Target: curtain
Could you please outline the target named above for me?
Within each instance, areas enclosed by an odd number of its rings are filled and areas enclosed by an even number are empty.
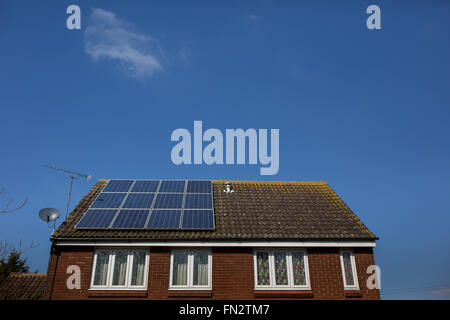
[[[204,286],[208,285],[208,252],[194,251],[193,254],[194,263],[193,278],[193,285],[204,285]]]
[[[284,252],[274,252],[275,277],[275,278],[276,285],[288,285],[287,263],[286,257],[286,253]]]
[[[112,285],[116,285],[121,286],[125,285],[126,278],[127,260],[128,255],[126,251],[116,251],[115,254],[115,258],[113,276],[113,281]]]
[[[300,252],[292,252],[292,268],[293,273],[294,285],[306,285],[305,265],[304,262],[304,254]]]
[[[346,251],[344,251],[342,255],[343,260],[344,272],[346,281],[346,285],[351,286],[355,285],[354,284],[354,278],[353,273],[351,260],[351,256],[350,252]]]
[[[269,256],[268,252],[258,252],[257,255],[257,279],[258,285],[270,285],[269,261]]]
[[[103,286],[107,285],[108,266],[109,264],[109,252],[103,251],[98,251],[97,254],[96,266],[95,267],[94,285],[99,285]]]
[[[172,285],[187,285],[187,273],[188,257],[188,253],[186,252],[174,252],[173,255],[173,266]]]
[[[133,260],[132,276],[131,281],[131,285],[134,286],[143,286],[144,284],[145,265],[146,253],[143,251],[135,251],[137,252],[132,252]]]

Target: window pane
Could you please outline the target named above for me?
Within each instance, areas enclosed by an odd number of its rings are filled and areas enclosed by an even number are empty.
[[[300,252],[293,252],[292,255],[292,265],[293,273],[294,285],[306,285],[305,265],[304,262],[304,254]]]
[[[187,272],[188,256],[187,252],[174,252],[173,255],[173,269],[172,284],[175,285],[187,285]]]
[[[198,251],[197,252],[193,252],[194,263],[193,278],[193,285],[208,285],[208,252],[204,252]]]
[[[275,275],[275,279],[276,285],[288,285],[288,281],[287,266],[286,254],[283,252],[274,252]]]
[[[132,253],[133,257],[133,263],[131,281],[131,285],[134,286],[143,286],[144,284],[145,264],[146,256],[146,252],[142,251],[137,251]]]
[[[107,283],[107,277],[109,261],[109,252],[103,251],[98,251],[97,254],[94,279],[94,285],[98,285],[105,286]]]
[[[113,281],[112,285],[117,285],[121,286],[125,285],[126,276],[127,262],[127,252],[123,251],[117,251],[115,254],[115,258],[113,276]]]
[[[351,262],[351,256],[350,252],[346,251],[345,253],[344,251],[342,255],[343,257],[344,271],[346,283],[347,286],[353,286],[354,284],[354,279],[352,267]]]
[[[270,285],[269,261],[269,256],[267,252],[258,252],[257,255],[257,279],[258,285]]]

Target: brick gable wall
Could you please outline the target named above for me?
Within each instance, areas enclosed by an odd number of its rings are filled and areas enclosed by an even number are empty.
[[[170,247],[155,247],[151,248],[147,291],[99,291],[89,290],[94,248],[90,247],[53,247],[49,271],[49,275],[46,293],[46,299],[110,299],[114,298],[127,299],[251,299],[259,298],[302,299],[380,299],[379,291],[366,289],[367,274],[366,270],[369,265],[375,265],[372,248],[355,248],[354,252],[360,291],[356,292],[344,291],[341,268],[338,248],[307,248],[308,255],[311,291],[254,291],[254,282],[253,248],[212,248],[212,291],[198,291],[168,290],[170,263]],[[81,289],[68,289],[66,283],[69,276],[66,272],[69,265],[77,265],[81,272]]]

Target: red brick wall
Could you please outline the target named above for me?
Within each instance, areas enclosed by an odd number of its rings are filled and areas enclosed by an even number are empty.
[[[89,291],[94,248],[90,247],[53,247],[46,295],[46,299],[96,299],[100,298],[165,299],[233,299],[277,298],[284,299],[292,298],[307,299],[379,299],[379,290],[370,290],[366,288],[367,275],[366,270],[369,265],[375,264],[371,248],[358,248],[354,249],[360,292],[344,292],[338,248],[308,248],[308,255],[310,278],[312,291],[302,292],[302,296],[298,296],[298,291],[286,291],[266,292],[255,295],[254,284],[253,248],[212,248],[212,291],[169,291],[170,247],[155,247],[151,249],[147,292],[137,291]],[[69,276],[66,272],[68,265],[76,265],[80,267],[81,273],[81,289],[67,289],[66,282]]]
[[[253,291],[254,285],[253,252],[252,248],[213,248],[212,254],[213,254],[212,276],[213,290],[213,298],[218,299],[254,299],[254,295]]]
[[[91,267],[93,259],[93,248],[85,247],[52,247],[52,253],[50,267],[48,272],[48,276],[46,292],[46,299],[83,299],[87,298],[87,288],[89,288],[90,282]],[[81,290],[68,290],[66,282],[70,274],[66,274],[67,267],[71,265],[76,265],[80,268],[81,276]]]
[[[310,276],[311,286],[315,299],[343,299],[352,298],[375,299],[379,299],[379,290],[368,290],[366,284],[367,278],[371,275],[366,274],[367,267],[375,264],[373,256],[372,248],[354,248],[353,250],[355,257],[356,269],[360,292],[349,292],[344,290],[339,250],[338,248],[308,248],[308,256]]]

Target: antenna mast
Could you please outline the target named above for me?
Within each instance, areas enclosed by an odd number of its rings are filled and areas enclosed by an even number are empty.
[[[73,180],[79,178],[84,178],[88,180],[92,177],[91,175],[87,175],[80,173],[59,168],[47,165],[44,165],[44,167],[58,171],[64,172],[70,179],[70,185],[68,197],[66,211],[65,218],[66,220],[68,215],[70,204],[71,194],[72,190]]]

